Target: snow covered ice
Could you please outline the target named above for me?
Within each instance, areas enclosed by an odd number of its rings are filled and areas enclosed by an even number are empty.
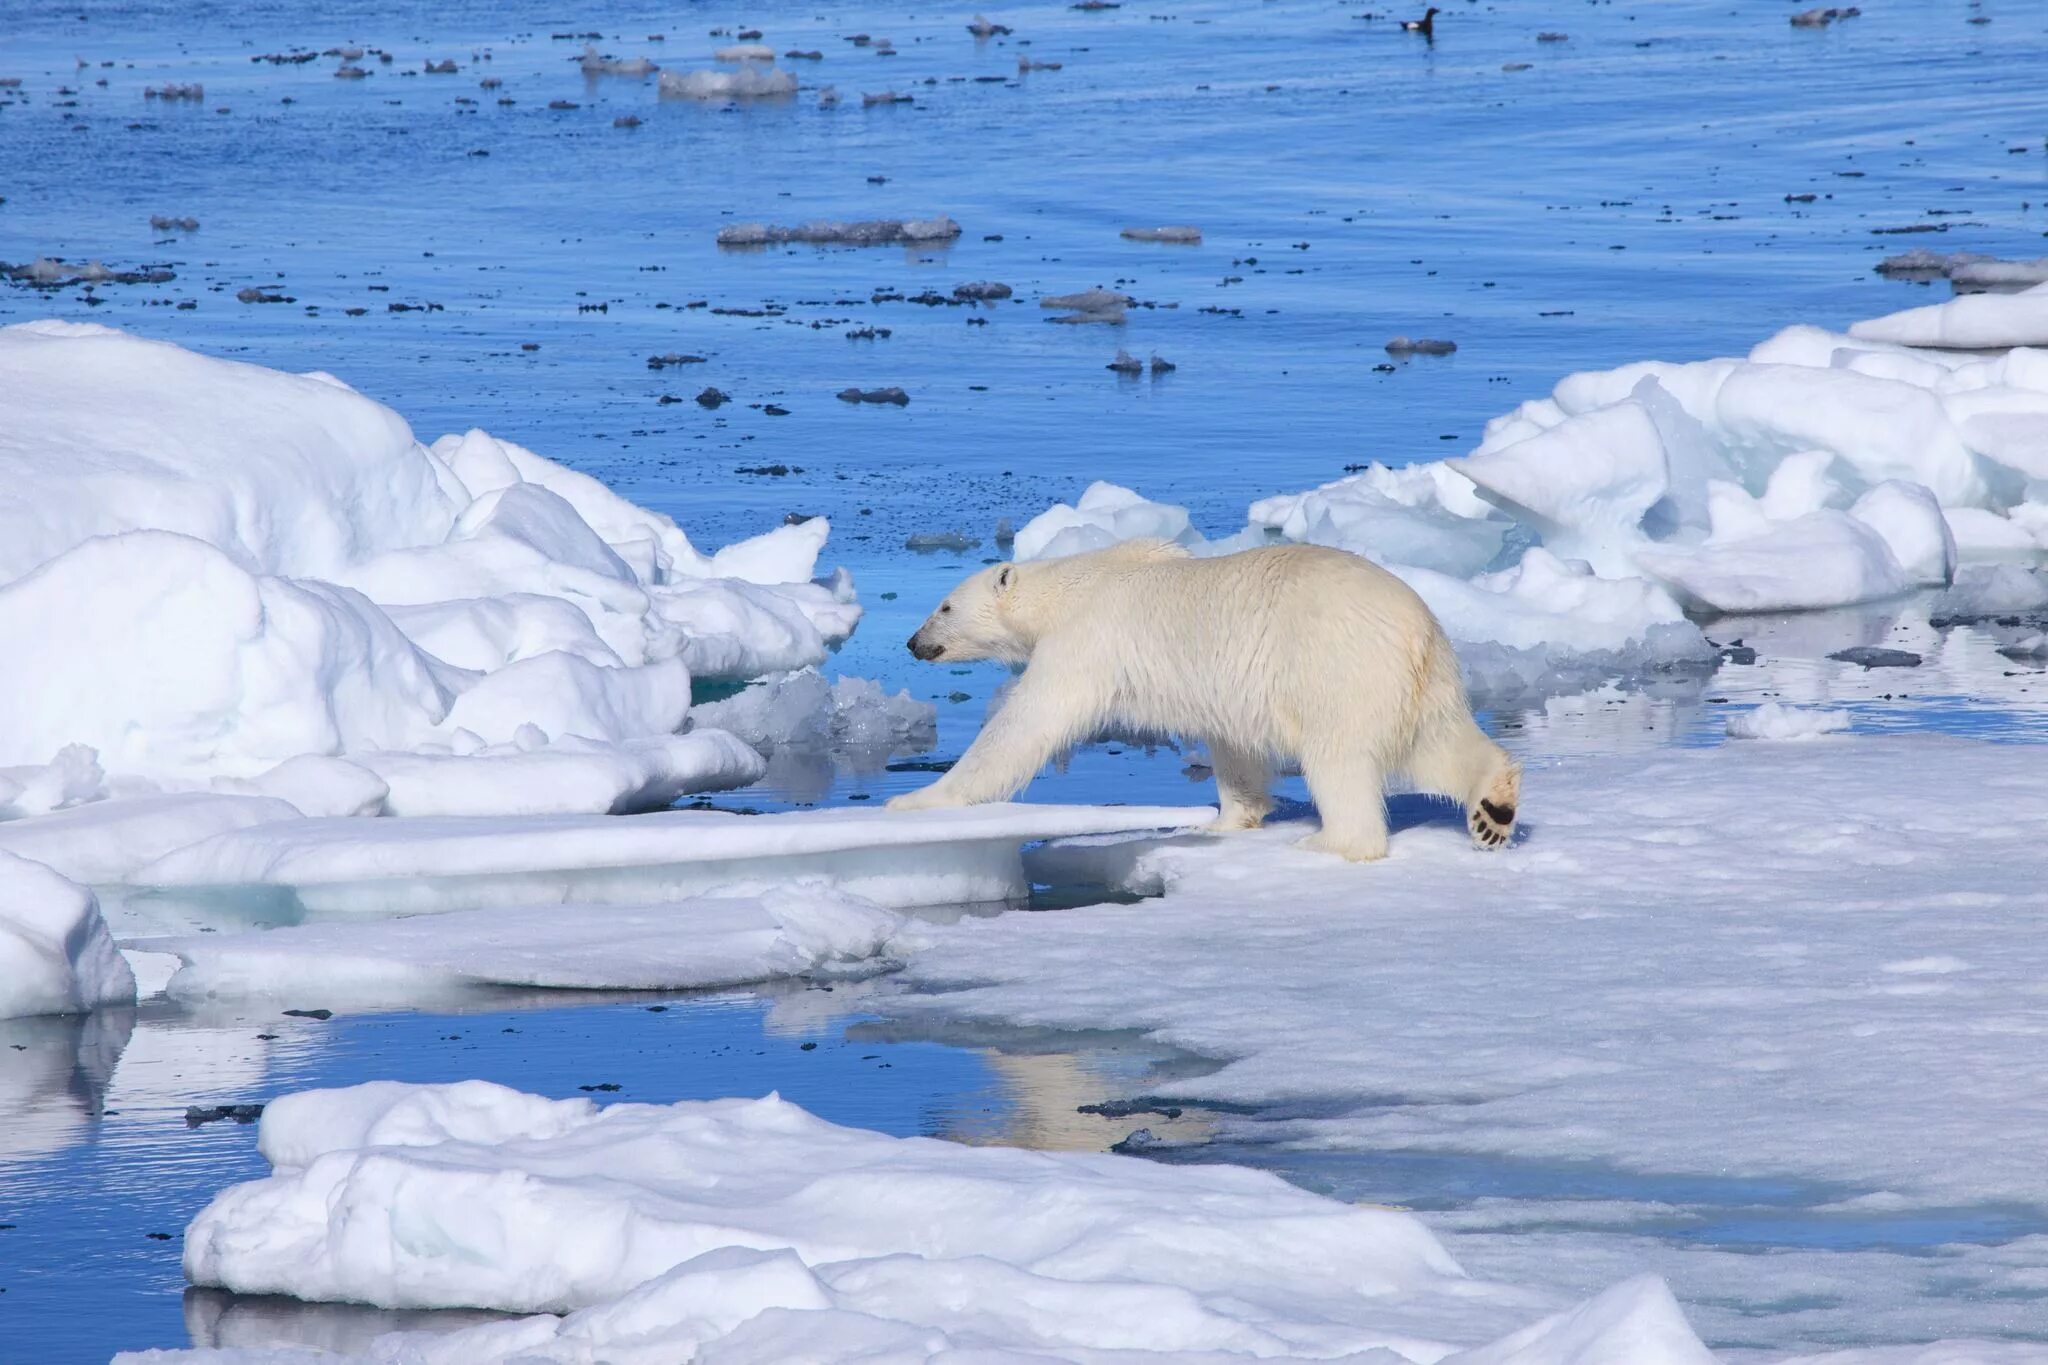
[[[445,1086],[371,1085],[287,1096],[266,1109],[258,1143],[274,1174],[223,1192],[189,1230],[185,1265],[195,1283],[403,1306],[462,1303],[550,1315],[476,1327],[417,1345],[443,1360],[718,1359],[936,1359],[948,1349],[1041,1352],[1043,1357],[1181,1360],[1353,1358],[1497,1365],[1633,1360],[1636,1365],[1692,1365],[1709,1359],[1661,1284],[1645,1279],[1550,1316],[1537,1295],[1470,1279],[1413,1216],[1326,1200],[1263,1174],[1225,1166],[1170,1168],[1121,1157],[969,1147],[833,1127],[774,1097],[654,1106],[547,1100],[479,1082]],[[412,1342],[385,1337],[369,1358],[395,1360]],[[233,1359],[199,1354],[122,1357],[125,1361]]]

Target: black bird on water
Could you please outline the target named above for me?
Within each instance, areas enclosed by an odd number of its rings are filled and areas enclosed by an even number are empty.
[[[1436,7],[1430,6],[1420,20],[1405,20],[1401,22],[1401,27],[1404,31],[1416,33],[1433,38],[1434,16],[1441,11]]]

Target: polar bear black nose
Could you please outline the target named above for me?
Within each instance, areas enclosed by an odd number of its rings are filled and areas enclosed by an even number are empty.
[[[944,646],[925,644],[920,638],[921,632],[910,637],[907,643],[909,651],[917,658],[924,661],[936,660],[944,654]]]

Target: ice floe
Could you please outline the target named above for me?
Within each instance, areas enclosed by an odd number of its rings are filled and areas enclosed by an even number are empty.
[[[384,1004],[413,1006],[458,988],[481,985],[598,989],[667,990],[734,985],[829,969],[842,971],[876,959],[903,922],[898,914],[823,886],[798,884],[770,888],[757,895],[694,897],[655,905],[576,905],[486,909],[392,920],[317,924],[243,933],[215,933],[131,940],[133,952],[174,954],[182,964],[165,989],[172,998],[190,1001],[249,998],[317,1000],[322,1006]]]
[[[1851,722],[1849,712],[1841,709],[1821,710],[1788,706],[1778,702],[1766,702],[1750,710],[1728,717],[1725,732],[1733,739],[1799,740],[1847,730]]]
[[[0,851],[0,1019],[32,1015],[83,1013],[136,999],[136,980],[117,948],[92,893],[37,862]]]
[[[442,1087],[382,1083],[286,1096],[265,1110],[258,1142],[273,1174],[223,1191],[187,1230],[185,1266],[195,1284],[392,1306],[475,1305],[547,1315],[374,1344],[369,1359],[397,1360],[411,1347],[462,1361],[718,1358],[733,1361],[931,1359],[966,1351],[992,1358],[1170,1360],[1350,1358],[1502,1365],[1697,1365],[1711,1360],[1659,1280],[1639,1277],[1574,1308],[1468,1277],[1420,1222],[1406,1213],[1347,1205],[1234,1166],[1165,1167],[1123,1157],[976,1147],[834,1127],[775,1097],[659,1106],[548,1100],[479,1081]],[[232,1359],[168,1354],[128,1361]]]

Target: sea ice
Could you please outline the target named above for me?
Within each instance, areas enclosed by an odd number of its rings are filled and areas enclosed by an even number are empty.
[[[1964,295],[1942,303],[1909,309],[1850,325],[1849,335],[1859,339],[1922,347],[1970,350],[2048,345],[2048,284],[2038,284],[2019,293]]]
[[[843,677],[829,682],[812,668],[761,679],[727,699],[700,704],[692,712],[693,724],[719,727],[761,750],[808,748],[890,752],[928,747],[936,737],[936,709],[931,703],[916,701],[906,690],[890,696],[871,680]]]
[[[32,1015],[81,1013],[136,1000],[136,980],[117,948],[92,893],[41,864],[11,853],[0,852],[0,1019]]]
[[[902,916],[821,885],[791,884],[747,896],[708,896],[650,905],[562,905],[474,910],[401,919],[291,926],[246,933],[216,933],[129,940],[131,951],[174,954],[182,965],[165,988],[171,998],[190,1001],[250,998],[317,1000],[324,1006],[386,1004],[415,1006],[438,994],[478,985],[581,989],[670,990],[716,987],[858,966],[882,955]]]
[[[1412,1215],[1323,1199],[1266,1174],[1227,1166],[1161,1166],[1123,1157],[968,1146],[833,1127],[774,1097],[658,1106],[548,1100],[476,1081],[438,1087],[382,1083],[286,1096],[265,1109],[258,1142],[274,1173],[224,1191],[187,1229],[185,1267],[194,1283],[393,1306],[470,1305],[569,1315],[490,1324],[421,1344],[445,1360],[733,1359],[920,1360],[976,1347],[1044,1359],[1240,1359],[1469,1360],[1474,1365],[1696,1365],[1710,1359],[1658,1280],[1632,1280],[1583,1305],[1518,1328],[1555,1302],[1469,1278]],[[1457,1346],[1511,1332],[1462,1359]]]

